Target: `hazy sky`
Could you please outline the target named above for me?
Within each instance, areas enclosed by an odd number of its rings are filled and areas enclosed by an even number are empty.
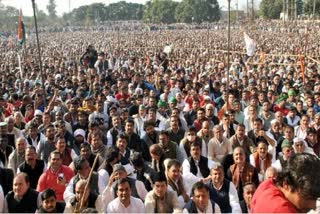
[[[23,12],[23,14],[29,16],[33,14],[31,0],[2,0],[0,1],[6,5],[8,5],[13,6],[17,8],[22,8]],[[70,0],[71,4],[70,3],[71,9],[71,10],[80,6],[95,3],[97,2],[107,4],[108,4],[120,1],[118,0]],[[66,12],[69,12],[69,0],[56,0],[57,8],[58,15],[61,15]],[[48,4],[49,0],[35,0],[41,10],[43,10],[47,13],[46,6]],[[239,9],[244,9],[246,4],[247,0],[238,0],[239,4]],[[143,4],[148,0],[126,0],[126,2],[140,3]],[[220,7],[226,8],[227,0],[218,0],[219,2]],[[232,7],[235,7],[235,4],[237,0],[231,0],[232,4],[231,2]],[[257,4],[262,0],[254,0],[256,5]],[[180,0],[175,0],[178,1],[182,1]],[[251,0],[248,1],[251,2]]]

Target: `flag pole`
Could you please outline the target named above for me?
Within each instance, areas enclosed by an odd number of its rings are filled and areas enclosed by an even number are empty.
[[[40,67],[38,68],[40,68],[40,72],[42,81],[42,85],[44,89],[45,88],[44,83],[45,80],[42,67],[41,52],[39,40],[38,30],[36,14],[35,5],[35,0],[31,0],[32,2],[32,4],[34,16],[35,27],[36,33],[37,46],[38,52],[38,58]],[[44,90],[45,92],[45,89]]]
[[[229,78],[230,62],[230,18],[231,20],[230,6],[231,0],[228,0],[228,30],[227,47],[227,78],[226,87],[227,99],[226,104],[227,102],[227,111],[229,107],[229,98],[228,100],[229,94]]]

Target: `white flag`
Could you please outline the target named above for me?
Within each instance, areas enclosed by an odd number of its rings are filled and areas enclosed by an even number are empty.
[[[247,55],[251,57],[252,55],[253,57],[256,48],[256,44],[254,40],[252,39],[244,32],[244,38],[246,46]]]
[[[169,55],[172,51],[173,49],[173,44],[165,46],[163,52]]]

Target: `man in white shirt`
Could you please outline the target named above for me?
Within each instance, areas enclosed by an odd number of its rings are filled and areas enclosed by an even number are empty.
[[[241,213],[241,209],[240,207],[238,194],[234,184],[226,179],[225,178],[223,167],[220,163],[217,163],[214,168],[211,169],[211,182],[207,184],[209,188],[210,199],[215,201],[219,206],[221,210],[222,213]]]
[[[139,199],[131,196],[131,188],[129,182],[126,178],[123,178],[117,181],[116,189],[116,192],[118,197],[109,203],[107,207],[107,213],[145,213],[145,207],[142,201]]]
[[[192,187],[191,196],[192,196],[190,201],[186,203],[185,207],[184,205],[183,213],[221,213],[221,211],[219,205],[212,200],[209,196],[209,188],[202,182],[196,182]]]
[[[215,125],[213,130],[214,132],[214,137],[209,141],[208,146],[208,157],[209,159],[214,161],[221,162],[225,156],[225,155],[230,154],[232,154],[232,146],[227,138],[223,136],[223,130],[221,126],[217,125]]]
[[[212,161],[208,159],[208,158],[201,155],[201,144],[197,141],[196,141],[190,145],[190,157],[187,159],[185,159],[182,165],[183,173],[183,181],[191,185],[186,186],[188,192],[190,192],[192,185],[197,182],[200,181],[206,182],[210,180],[210,169],[214,166],[215,162]]]

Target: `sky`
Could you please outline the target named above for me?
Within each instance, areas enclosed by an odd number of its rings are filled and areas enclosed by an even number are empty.
[[[1,0],[1,2],[5,5],[9,5],[17,8],[21,8],[23,12],[23,14],[27,16],[31,16],[33,13],[31,0]],[[70,0],[70,6],[71,10],[80,6],[84,5],[88,5],[94,3],[103,3],[107,5],[111,3],[117,2],[120,0]],[[60,17],[63,13],[69,12],[69,0],[56,0],[57,8],[57,12]],[[46,7],[47,3],[48,5],[49,0],[35,0],[35,1],[38,5],[39,9],[44,10],[42,11],[47,12]],[[244,9],[246,4],[247,0],[236,0],[231,0],[231,7],[235,7],[235,5],[236,1],[238,1],[239,7],[237,8],[241,9]],[[222,9],[226,9],[227,5],[227,0],[218,0],[219,4]],[[127,2],[145,4],[147,0],[124,0]],[[257,4],[262,0],[254,0],[256,5]],[[182,1],[180,0],[175,0],[178,1]],[[248,1],[251,2],[251,0]]]

